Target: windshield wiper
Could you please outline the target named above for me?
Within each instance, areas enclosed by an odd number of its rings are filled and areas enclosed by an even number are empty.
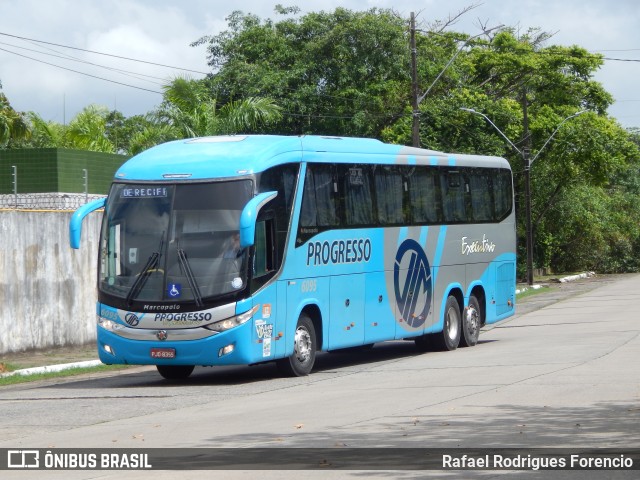
[[[177,252],[179,261],[184,271],[190,286],[192,290],[195,301],[197,306],[203,306],[202,296],[197,282],[187,258],[186,254],[183,249],[180,248],[178,240],[177,245]]]
[[[148,259],[147,262],[133,284],[126,298],[126,304],[130,307],[133,301],[138,295],[142,289],[151,274],[157,267],[164,243],[164,233],[163,231],[158,251],[152,253]]]

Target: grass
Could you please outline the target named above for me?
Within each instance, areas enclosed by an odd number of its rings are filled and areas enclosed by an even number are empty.
[[[0,363],[0,374],[11,372],[20,368],[16,365],[8,363]]]
[[[522,292],[517,294],[516,297],[517,300],[522,300],[529,297],[548,292],[551,289],[547,286],[542,286],[542,287],[535,289],[529,288]]]
[[[4,386],[49,379],[53,378],[68,377],[91,373],[97,373],[109,371],[115,371],[128,368],[130,366],[120,365],[100,365],[92,367],[77,367],[66,370],[55,372],[33,373],[35,374],[23,375],[17,374],[5,377],[0,377],[0,387]],[[5,368],[4,372],[9,372],[12,366],[9,364],[0,364],[0,366]]]

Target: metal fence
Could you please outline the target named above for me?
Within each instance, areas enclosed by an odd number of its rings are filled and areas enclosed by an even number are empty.
[[[6,194],[0,195],[0,209],[9,210],[74,210],[86,203],[96,199],[105,198],[105,195],[82,193],[70,193],[48,192],[46,193],[24,193]]]

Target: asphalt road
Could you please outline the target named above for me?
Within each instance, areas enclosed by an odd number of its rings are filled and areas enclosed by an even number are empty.
[[[137,368],[115,373],[45,381],[0,388],[0,448],[22,449],[26,448],[289,447],[428,447],[448,449],[561,447],[572,448],[640,448],[640,314],[640,276],[615,277],[592,285],[592,290],[570,286],[557,299],[552,291],[522,305],[516,317],[483,332],[477,346],[450,352],[417,353],[412,342],[387,342],[365,352],[320,354],[315,372],[304,378],[280,378],[272,365],[220,368],[198,368],[184,385],[163,381],[152,368]],[[275,471],[196,472],[186,471],[119,472],[115,471],[38,472],[38,477],[73,479],[179,478],[420,478],[450,474],[452,478],[511,476],[531,478],[638,478],[638,472],[498,472],[332,471]],[[2,472],[2,478],[33,478],[33,472],[7,472]]]

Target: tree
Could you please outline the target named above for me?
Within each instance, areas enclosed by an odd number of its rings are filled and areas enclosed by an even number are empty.
[[[498,33],[486,44],[479,43],[469,52],[467,59],[473,66],[462,90],[468,90],[484,101],[481,106],[467,105],[490,116],[498,126],[520,149],[531,148],[530,158],[538,158],[531,168],[533,213],[534,263],[540,267],[549,267],[552,263],[559,264],[558,253],[585,265],[593,263],[586,258],[569,253],[567,239],[575,238],[570,231],[580,232],[586,210],[567,207],[566,200],[573,195],[580,199],[587,198],[585,191],[591,192],[589,199],[594,202],[611,186],[611,179],[637,156],[637,150],[630,145],[628,135],[611,119],[606,116],[606,110],[613,99],[592,76],[602,64],[602,58],[578,47],[544,46],[551,39],[549,34],[533,30],[518,38],[511,28]],[[511,159],[517,183],[519,219],[524,219],[523,177],[520,173],[524,167],[521,155],[505,143],[503,155]],[[467,116],[474,136],[482,129],[497,135],[493,127],[480,116]],[[595,246],[608,237],[598,229],[605,221],[594,213],[599,223],[591,229]],[[545,221],[545,216],[552,216],[556,208],[562,208],[564,221]],[[606,212],[610,203],[591,203],[592,212]],[[582,109],[587,109],[592,112],[563,123],[564,119]],[[524,245],[524,222],[519,221],[520,245]],[[527,131],[524,125],[525,110],[528,118]],[[552,143],[545,143],[555,131]],[[613,232],[615,226],[609,223]]]
[[[53,121],[46,121],[34,112],[29,112],[28,117],[32,132],[29,142],[18,145],[21,148],[44,148],[67,147],[67,141],[65,137],[66,131],[66,126]]]
[[[114,149],[116,153],[125,154],[129,154],[131,149],[131,141],[136,135],[144,131],[152,122],[144,115],[135,115],[130,117],[126,117],[119,111],[113,110],[106,116],[105,132],[106,136],[110,142],[114,145]]]
[[[417,32],[418,81],[420,93],[433,83],[433,87],[420,106],[420,145],[437,150],[501,155],[511,160],[516,182],[520,245],[524,245],[523,149],[531,147],[531,157],[537,157],[532,170],[535,265],[583,268],[594,265],[596,257],[607,270],[631,268],[632,261],[614,262],[614,253],[638,252],[639,236],[615,213],[621,208],[636,212],[630,187],[621,184],[620,177],[637,171],[638,147],[606,112],[613,99],[593,77],[604,59],[577,46],[548,45],[553,36],[537,28],[520,35],[513,27],[475,38],[441,29]],[[207,44],[211,86],[217,98],[233,99],[265,92],[284,107],[283,121],[270,129],[282,132],[366,136],[411,145],[411,91],[407,21],[389,10],[350,11],[343,8],[300,16],[298,10],[276,8],[277,22],[235,12],[227,19],[228,29],[217,35],[200,38],[195,44]],[[597,256],[573,255],[569,246],[577,244],[580,235],[597,245]],[[484,118],[459,110],[464,106],[486,114],[518,146],[515,151]],[[564,119],[585,108],[591,112],[563,123]],[[583,203],[569,208],[572,197]],[[585,224],[597,222],[587,231]],[[524,113],[529,121],[525,131]]]
[[[107,136],[106,122],[109,112],[106,107],[95,105],[90,105],[86,107],[73,118],[66,129],[65,135],[71,145],[75,148],[108,153],[115,153],[115,147]]]
[[[380,131],[398,114],[402,116],[407,97],[401,88],[408,83],[407,31],[404,20],[389,10],[372,10],[365,12],[355,12],[339,7],[333,12],[310,13],[301,17],[290,17],[299,10],[277,8],[276,13],[288,17],[276,22],[237,11],[227,18],[228,30],[217,35],[202,37],[194,45],[207,44],[209,65],[216,71],[211,76],[211,85],[217,98],[230,100],[267,95],[281,105],[284,113],[283,121],[276,127],[279,132],[296,134],[309,133],[367,136],[379,136]]]
[[[277,121],[281,118],[280,109],[270,98],[248,97],[234,101],[230,101],[218,108],[218,102],[209,89],[206,80],[193,80],[182,77],[178,77],[164,87],[164,101],[157,114],[160,119],[171,125],[185,137],[191,137],[221,134],[229,134],[255,130],[261,126]]]
[[[5,147],[11,142],[19,141],[24,139],[28,139],[31,133],[25,114],[15,111],[4,94],[0,92],[0,148]]]
[[[262,127],[276,122],[281,119],[281,108],[269,98],[250,97],[228,102],[218,108],[218,101],[213,95],[206,80],[195,80],[182,77],[178,77],[163,87],[164,91],[162,104],[148,116],[149,122],[130,139],[130,153],[134,154],[159,143],[183,138],[224,134],[232,134],[256,131]]]
[[[107,126],[107,119],[109,112],[107,108],[99,105],[89,105],[73,117],[67,126],[53,121],[46,121],[36,113],[30,112],[28,116],[30,127],[32,134],[28,142],[23,142],[16,146],[23,148],[68,148],[103,152],[108,153],[115,153],[115,147],[108,137]]]

